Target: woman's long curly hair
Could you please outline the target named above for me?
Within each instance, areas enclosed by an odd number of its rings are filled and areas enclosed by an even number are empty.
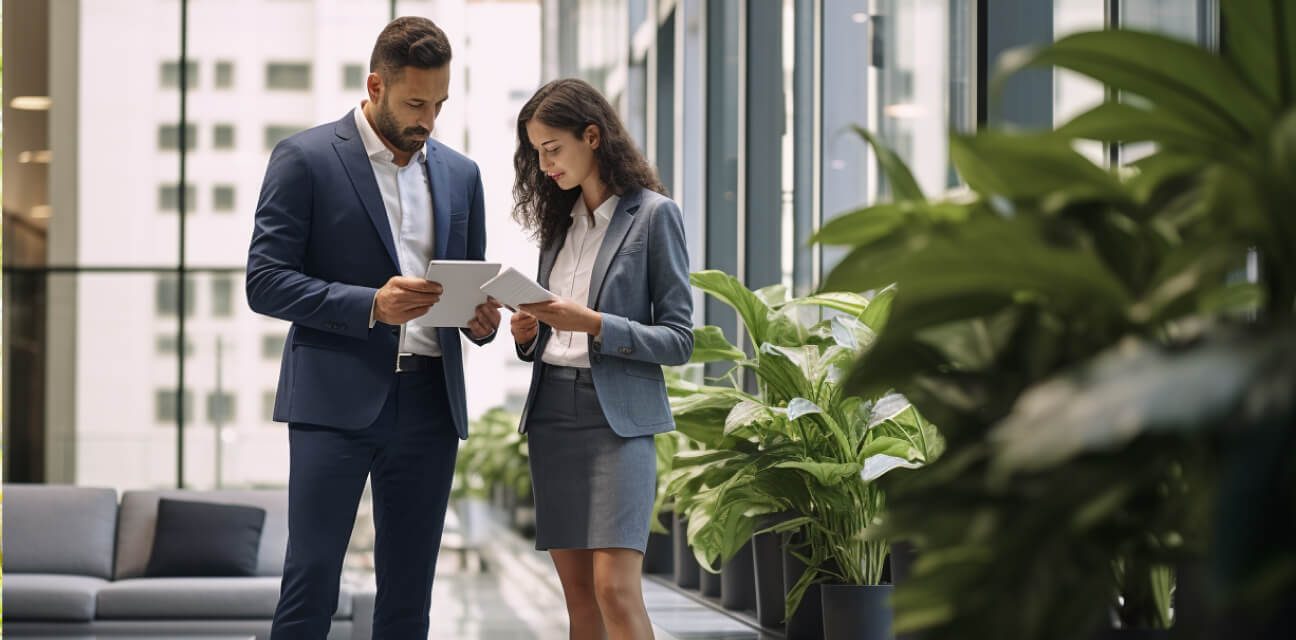
[[[666,194],[653,168],[646,162],[608,101],[593,86],[582,80],[569,78],[552,81],[544,86],[524,105],[517,118],[518,145],[514,157],[515,174],[513,218],[539,241],[542,248],[547,248],[565,232],[570,222],[571,211],[582,190],[579,186],[564,191],[541,170],[537,151],[532,146],[525,127],[534,118],[546,126],[571,132],[578,139],[583,137],[589,125],[597,125],[601,141],[594,152],[600,177],[612,194],[620,196],[638,187]]]

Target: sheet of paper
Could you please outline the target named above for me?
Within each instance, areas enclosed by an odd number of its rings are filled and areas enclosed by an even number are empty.
[[[425,276],[428,280],[440,283],[444,290],[439,302],[431,307],[428,312],[409,322],[418,326],[437,327],[466,327],[475,316],[476,306],[487,302],[487,295],[480,287],[499,273],[501,264],[476,261],[434,260],[429,263]]]
[[[510,267],[504,267],[499,274],[482,285],[481,290],[484,295],[489,295],[499,302],[515,309],[520,305],[542,302],[556,297],[553,293],[544,288],[531,278]]]

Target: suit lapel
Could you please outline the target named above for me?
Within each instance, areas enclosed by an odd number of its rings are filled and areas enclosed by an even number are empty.
[[[597,303],[611,261],[623,242],[634,220],[634,213],[638,210],[642,195],[642,190],[635,190],[622,197],[611,219],[592,270],[587,306],[592,309],[597,309]]]
[[[550,248],[546,249],[541,252],[539,268],[537,276],[537,282],[546,288],[549,288],[549,280],[558,255],[566,240],[566,232],[563,232],[557,240]]]
[[[436,259],[444,259],[447,255],[451,213],[449,202],[449,182],[447,168],[440,155],[438,145],[434,142],[429,145],[429,151],[426,160],[433,206],[434,238],[435,242],[434,255]]]
[[[399,262],[391,231],[390,223],[382,199],[381,193],[373,173],[373,169],[354,121],[355,116],[351,111],[335,125],[335,134],[338,138],[334,143],[334,147],[343,165],[350,180],[386,250],[396,271],[400,271]]]

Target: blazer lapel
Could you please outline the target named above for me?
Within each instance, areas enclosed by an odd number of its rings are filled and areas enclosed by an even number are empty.
[[[340,159],[352,184],[380,238],[396,271],[401,271],[388,217],[382,199],[381,193],[373,173],[373,169],[355,124],[353,112],[349,112],[335,125],[335,134],[338,138],[334,143],[334,148]]]
[[[434,256],[438,259],[444,259],[447,255],[451,213],[449,202],[449,180],[446,166],[439,153],[439,146],[434,142],[429,145],[429,151],[426,160],[433,205],[434,239],[435,243]]]
[[[634,220],[633,214],[638,210],[642,195],[642,190],[635,190],[622,197],[613,215],[598,253],[592,272],[587,306],[592,309],[597,309],[597,303],[610,263],[623,242]]]
[[[549,280],[558,255],[565,242],[566,236],[565,231],[550,248],[541,251],[539,270],[537,276],[537,282],[547,289],[549,286]]]

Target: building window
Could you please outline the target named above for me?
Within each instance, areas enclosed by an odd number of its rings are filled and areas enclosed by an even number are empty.
[[[178,150],[180,145],[179,125],[174,125],[167,124],[158,126],[158,146],[160,150]],[[187,150],[192,151],[197,148],[197,132],[196,128],[192,123],[186,126],[186,134],[185,138]]]
[[[269,360],[276,360],[280,358],[284,349],[286,340],[286,336],[281,334],[267,335],[263,336],[262,347],[262,354],[264,359]]]
[[[269,422],[273,422],[273,415],[276,396],[276,390],[265,390],[262,395],[262,416],[264,421]]]
[[[230,124],[218,124],[213,127],[213,137],[212,144],[215,149],[233,149],[235,146],[235,132],[234,125]]]
[[[178,313],[179,290],[178,279],[174,274],[166,274],[157,276],[155,288],[155,302],[157,314],[163,316],[174,315]],[[188,277],[185,280],[185,311],[187,316],[193,314],[195,290],[193,279]]]
[[[160,83],[163,88],[178,88],[180,84],[180,65],[178,61],[166,61],[161,63]],[[186,62],[187,76],[186,80],[188,89],[192,89],[198,86],[198,65],[196,61],[190,60]]]
[[[236,411],[235,397],[232,392],[224,391],[219,392],[210,392],[207,396],[207,412],[208,420],[214,424],[218,423],[225,424],[234,420]]]
[[[173,389],[161,389],[155,391],[155,420],[160,423],[169,424],[175,424],[177,408],[177,392]],[[187,389],[184,393],[184,418],[186,422],[192,421],[193,411],[193,396],[192,391]]]
[[[368,75],[366,68],[362,65],[358,64],[348,64],[343,66],[343,79],[342,84],[344,89],[351,90],[363,89]]]
[[[234,69],[233,62],[229,61],[219,61],[215,63],[215,87],[218,89],[229,89],[234,87]]]
[[[160,210],[165,212],[178,211],[180,205],[179,200],[179,187],[175,184],[164,184],[159,187],[158,198],[158,206]],[[196,207],[196,188],[192,185],[187,185],[185,191],[185,201],[186,213],[191,213],[195,211]]]
[[[176,335],[159,335],[156,339],[156,350],[159,355],[168,355],[172,356],[176,354],[178,342]],[[186,338],[186,343],[185,356],[192,356],[194,352],[194,346],[192,340]]]
[[[213,187],[213,198],[212,207],[214,211],[233,211],[235,208],[235,187],[232,185],[217,185]]]
[[[300,90],[305,91],[311,89],[311,68],[309,63],[280,63],[272,62],[266,64],[266,88],[273,90]]]
[[[267,151],[271,151],[282,140],[306,128],[305,126],[297,125],[267,125],[265,129],[265,147]]]
[[[233,313],[233,292],[234,286],[232,277],[219,275],[213,277],[211,281],[212,295],[212,315],[218,317],[230,317]]]

